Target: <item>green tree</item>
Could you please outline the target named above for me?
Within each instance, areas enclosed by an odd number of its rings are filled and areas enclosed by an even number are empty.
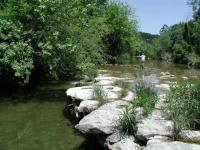
[[[107,52],[106,52],[110,57],[109,62],[114,63],[118,62],[118,60],[122,58],[119,57],[123,57],[124,60],[124,53],[132,58],[132,57],[136,51],[137,47],[139,47],[139,44],[141,40],[139,38],[139,34],[137,28],[137,22],[134,18],[134,11],[133,11],[126,5],[120,3],[112,2],[111,3],[107,8],[105,13],[106,23],[108,25],[109,29],[109,33],[105,36],[104,41],[105,42],[107,47]],[[129,19],[132,18],[131,20]]]

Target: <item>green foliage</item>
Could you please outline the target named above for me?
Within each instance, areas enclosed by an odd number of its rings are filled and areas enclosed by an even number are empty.
[[[154,39],[155,39],[159,36],[157,35],[143,32],[140,32],[141,36],[143,41],[145,41],[145,43],[152,44]]]
[[[120,3],[112,2],[111,3],[107,8],[105,12],[106,24],[108,25],[109,31],[105,37],[104,38],[104,42],[107,48],[106,53],[110,56],[108,60],[111,63],[125,63],[122,61],[126,61],[128,60],[123,58],[126,58],[131,59],[133,55],[136,51],[140,45],[141,41],[137,28],[137,21],[134,19],[130,20],[130,18],[134,18],[134,12],[126,5]]]
[[[9,21],[2,19],[1,18],[0,23],[0,72],[2,73],[6,72],[6,74],[2,74],[2,80],[6,80],[10,82],[14,80],[15,80],[21,84],[24,84],[28,82],[33,68],[33,50],[31,46],[30,45],[30,39],[26,38],[26,37],[28,33],[24,32],[22,32],[22,28],[21,24],[16,24],[11,21]]]
[[[130,105],[126,107],[125,108],[122,115],[119,120],[121,126],[121,130],[126,133],[130,134],[135,135],[137,130],[137,121],[138,117],[136,114],[136,108],[141,107],[145,108],[144,109],[144,115],[146,116],[152,112],[155,107],[155,104],[157,101],[158,100],[157,93],[153,87],[153,86],[149,84],[145,84],[144,82],[140,82],[136,84],[134,89],[137,96],[135,99],[133,99]],[[130,85],[128,88],[125,84],[124,86],[126,87],[123,89],[129,89],[130,91]],[[124,84],[122,81],[117,84]]]
[[[104,87],[100,85],[94,85],[93,88],[93,95],[94,99],[99,101],[100,102],[100,106],[106,103],[106,99],[107,95],[106,91],[102,88]]]
[[[165,61],[170,62],[186,64],[190,65],[190,67],[193,67],[200,68],[199,57],[200,59],[200,49],[199,51],[200,43],[200,12],[200,1],[198,0],[188,0],[188,4],[192,6],[194,11],[194,19],[184,23],[180,23],[173,25],[169,27],[165,25],[161,28],[159,38],[155,39],[151,47],[154,51],[154,53],[150,53],[150,57],[154,58],[155,59],[161,59]]]
[[[155,107],[155,103],[156,103],[158,99],[157,94],[157,92],[152,85],[144,83],[145,82],[140,82],[136,84],[134,89],[137,97],[132,101],[132,106],[133,108],[142,107],[144,108],[144,115],[146,115],[146,116],[152,112]]]
[[[85,74],[91,77],[91,78],[95,76],[98,66],[106,62],[104,60],[116,60],[120,57],[123,59],[115,62],[122,62],[124,58],[131,59],[132,54],[139,41],[137,37],[137,23],[133,16],[131,16],[131,9],[125,5],[114,2],[108,3],[108,0],[93,0],[89,1],[75,0],[76,1],[66,0],[61,1],[59,0],[36,0],[32,1],[26,0],[13,0],[11,1],[3,1],[0,6],[0,15],[1,19],[0,28],[0,37],[1,51],[0,56],[1,60],[0,67],[0,78],[3,74],[17,83],[28,83],[30,78],[37,78],[40,76],[56,79],[68,77],[72,77],[78,74]],[[129,55],[121,55],[124,53]]]
[[[164,109],[164,111],[171,120],[173,121],[174,125],[174,137],[177,138],[179,133],[182,129],[200,129],[200,96],[200,89],[199,82],[197,85],[193,85],[190,83],[183,83],[181,84],[175,85],[171,87],[171,91],[168,93],[167,98],[166,97],[167,102],[163,109]]]
[[[121,127],[121,131],[127,134],[130,134],[135,136],[137,129],[137,124],[136,115],[134,110],[128,107],[125,107],[124,111],[123,109],[123,113],[122,115],[119,119],[120,127]]]

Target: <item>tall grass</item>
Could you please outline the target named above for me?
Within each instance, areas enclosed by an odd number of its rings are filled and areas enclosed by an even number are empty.
[[[149,84],[145,84],[144,82],[140,82],[136,84],[134,89],[136,94],[137,94],[137,98],[133,99],[129,107],[125,107],[125,108],[122,115],[119,120],[121,126],[121,130],[126,133],[130,134],[135,135],[135,134],[137,130],[137,119],[136,108],[139,107],[143,107],[144,109],[144,115],[147,115],[153,111],[155,104],[158,98],[157,95],[157,93],[153,86]]]
[[[171,120],[173,121],[174,125],[174,138],[177,139],[178,137],[179,132],[183,129],[200,129],[200,83],[194,85],[190,83],[183,83],[171,87],[171,91],[168,94],[166,100],[166,106],[163,107],[164,111]]]
[[[136,127],[137,122],[136,119],[136,115],[134,109],[133,109],[129,107],[125,107],[124,111],[123,109],[123,115],[120,117],[119,121],[121,126],[120,127],[121,131],[125,133],[126,134],[128,134],[135,135],[135,134],[137,130],[137,125]]]
[[[146,115],[146,116],[152,112],[155,107],[155,103],[156,103],[158,99],[157,92],[153,86],[154,85],[148,84],[147,84],[141,81],[142,82],[137,83],[135,86],[134,90],[136,94],[137,97],[132,101],[132,106],[135,107],[143,107],[144,109],[144,115]]]
[[[100,105],[100,106],[106,103],[106,99],[107,95],[106,91],[104,91],[103,86],[99,85],[94,85],[93,88],[93,95],[94,99],[99,101]]]

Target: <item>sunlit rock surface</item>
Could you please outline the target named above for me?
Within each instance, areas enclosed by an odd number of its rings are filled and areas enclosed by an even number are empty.
[[[91,112],[95,110],[99,107],[99,103],[101,102],[94,100],[86,100],[82,101],[78,107],[78,111],[80,112],[87,113]]]
[[[94,100],[95,96],[94,95],[94,91],[93,86],[85,86],[81,87],[78,87],[70,88],[66,91],[66,95],[72,98],[73,99],[82,101],[85,100]],[[112,86],[103,86],[102,88],[106,96],[105,99],[119,99],[122,95],[122,89],[118,87]]]
[[[140,146],[134,142],[135,140],[133,136],[128,137],[128,136],[124,137],[123,139],[116,143],[112,145],[110,145],[108,146],[109,150],[142,150]]]
[[[165,142],[160,141],[156,142],[153,142],[148,144],[147,147],[144,148],[144,150],[200,150],[200,145],[186,143],[174,141],[175,142]]]
[[[127,103],[123,101],[117,101],[109,103],[108,103],[102,106],[96,110],[92,112],[86,116],[82,119],[80,121],[75,127],[76,129],[85,134],[110,134],[114,133],[119,126],[119,119],[122,114],[123,111],[122,110],[125,105],[127,105]]]

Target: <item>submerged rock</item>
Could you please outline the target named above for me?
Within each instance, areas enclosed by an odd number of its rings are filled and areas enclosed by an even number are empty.
[[[182,79],[184,80],[188,80],[189,78],[185,76],[183,76]]]
[[[159,141],[157,142],[153,142],[148,144],[147,147],[144,148],[144,150],[200,150],[200,145],[186,143],[180,142],[174,141],[176,142],[167,142]]]
[[[97,85],[106,86],[113,85],[114,83],[114,81],[110,80],[101,80],[96,83]]]
[[[96,80],[97,82],[103,80],[107,80],[115,82],[116,81],[120,79],[121,78],[116,77],[104,76],[99,76],[95,78],[95,82]]]

